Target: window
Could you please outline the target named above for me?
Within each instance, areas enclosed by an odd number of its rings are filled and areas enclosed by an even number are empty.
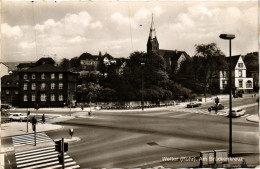
[[[41,75],[41,79],[45,79],[45,74],[43,72]]]
[[[55,83],[51,83],[51,88],[52,90],[55,89]]]
[[[59,79],[62,79],[63,78],[63,74],[61,73],[59,73]]]
[[[9,90],[6,90],[6,94],[9,95],[10,94]]]
[[[46,101],[46,94],[41,94],[41,101]]]
[[[243,80],[240,80],[239,83],[239,88],[243,88]]]
[[[19,85],[19,82],[16,82],[16,85]]]
[[[28,99],[27,95],[24,95],[24,100],[25,102],[29,100]]]
[[[239,70],[239,77],[242,77],[242,70]]]
[[[59,89],[63,89],[63,83],[59,83]]]
[[[36,79],[36,76],[34,72],[32,75],[32,79]]]
[[[10,85],[10,82],[7,82],[7,85]]]
[[[55,94],[51,94],[51,101],[55,101]]]
[[[25,73],[23,78],[25,79],[28,79],[28,75],[26,74]]]
[[[46,84],[45,83],[41,83],[41,90],[45,90],[46,86]]]
[[[23,87],[24,90],[28,90],[28,84],[26,82]]]
[[[32,101],[36,101],[36,97],[35,94],[31,94],[33,95],[30,97],[32,97]]]
[[[15,90],[15,94],[19,94],[18,90]]]
[[[36,90],[36,84],[34,83],[32,83],[31,88],[32,90]]]
[[[60,94],[59,97],[59,101],[63,101],[63,95]]]
[[[243,68],[243,63],[238,63],[238,67],[241,68]]]
[[[252,88],[252,81],[248,80],[246,83],[246,88]]]
[[[51,79],[55,79],[55,73],[51,73]]]

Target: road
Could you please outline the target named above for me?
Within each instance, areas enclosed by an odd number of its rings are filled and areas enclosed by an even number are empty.
[[[46,133],[53,139],[57,139],[63,137],[69,137],[68,128],[74,128],[74,137],[80,137],[81,141],[70,144],[70,146],[68,154],[82,167],[136,167],[147,166],[148,164],[155,165],[162,160],[162,157],[198,156],[200,151],[224,149],[228,150],[229,130],[229,118],[222,115],[208,114],[206,109],[213,103],[208,103],[199,108],[187,109],[189,108],[178,108],[169,107],[166,109],[151,111],[146,109],[145,111],[120,111],[94,112],[92,117],[80,117],[60,123],[66,127],[61,131],[52,131]],[[247,121],[245,117],[233,118],[233,153],[258,153],[258,124]],[[245,105],[255,103],[256,98],[248,98],[244,99],[233,99],[234,106]],[[248,115],[256,115],[258,111],[257,105],[245,108]],[[180,167],[190,167],[188,163],[183,163]],[[221,102],[227,107],[228,101]]]

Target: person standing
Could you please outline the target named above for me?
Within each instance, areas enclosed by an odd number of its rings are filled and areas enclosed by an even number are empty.
[[[42,122],[44,125],[45,121],[45,115],[43,113],[42,118]]]

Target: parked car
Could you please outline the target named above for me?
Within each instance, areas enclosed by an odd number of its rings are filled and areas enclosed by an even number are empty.
[[[245,114],[246,110],[239,108],[232,108],[232,117],[236,117],[243,116]],[[225,113],[229,114],[229,110]]]
[[[220,110],[224,109],[224,105],[223,105],[220,103],[218,103],[217,107],[216,105],[212,105],[212,106],[208,108],[208,111],[214,110],[218,109],[216,110]]]
[[[15,120],[17,120],[22,121],[27,120],[27,116],[22,113],[14,113],[9,116],[10,121]]]
[[[203,104],[200,103],[192,102],[188,104],[187,103],[187,108],[199,107]]]

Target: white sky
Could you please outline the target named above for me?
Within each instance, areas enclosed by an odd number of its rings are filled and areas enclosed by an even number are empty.
[[[81,55],[85,51],[97,56],[100,50],[103,54],[107,52],[115,57],[128,57],[132,51],[146,51],[146,46],[151,20],[152,13],[154,13],[154,21],[160,49],[179,50],[184,50],[193,57],[195,50],[194,44],[202,44],[216,42],[223,52],[228,55],[229,49],[228,42],[220,39],[218,34],[225,33],[231,33],[237,36],[232,42],[232,55],[243,54],[250,52],[258,51],[258,2],[253,1],[249,2],[196,2],[191,2],[56,2],[2,2],[1,17],[2,15],[1,28],[2,33],[1,40],[1,61],[33,61],[45,56],[50,56],[57,60],[64,58],[70,58]]]

